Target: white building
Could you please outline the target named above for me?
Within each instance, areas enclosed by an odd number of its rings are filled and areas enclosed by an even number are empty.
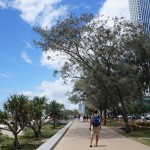
[[[78,107],[79,113],[84,114],[85,112],[85,106],[84,102],[80,102],[79,105],[79,109]]]

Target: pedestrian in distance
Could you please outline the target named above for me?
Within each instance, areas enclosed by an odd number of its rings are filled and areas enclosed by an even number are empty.
[[[87,113],[86,119],[88,123],[88,121],[89,117]]]
[[[80,113],[78,116],[78,120],[80,121]]]
[[[91,131],[90,143],[90,147],[92,147],[92,146],[94,135],[96,135],[96,141],[95,145],[97,148],[98,144],[99,138],[101,128],[101,124],[100,115],[99,115],[97,110],[94,110],[93,114],[91,115],[90,122],[90,126],[89,130]]]
[[[84,114],[83,119],[84,123],[86,120],[86,115]]]

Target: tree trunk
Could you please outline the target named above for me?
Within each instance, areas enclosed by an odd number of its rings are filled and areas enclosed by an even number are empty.
[[[125,131],[126,133],[130,133],[131,131],[131,129],[128,121],[127,112],[125,105],[122,99],[120,99],[121,107],[122,107],[121,111],[125,124]]]
[[[106,125],[106,108],[104,108],[104,125]]]
[[[39,126],[38,129],[38,139],[42,138],[41,137],[41,126]]]
[[[105,98],[104,107],[104,125],[106,125],[107,121],[107,117],[106,119],[107,115],[106,117],[107,113],[107,107],[108,97],[110,96],[106,96]]]
[[[18,132],[18,123],[16,122],[18,122],[16,118],[15,119],[13,126],[14,128],[13,134],[14,136],[13,146],[15,150],[19,149],[20,147],[18,140],[18,136],[16,135],[18,135],[17,130]]]
[[[54,119],[53,127],[55,130],[56,126],[56,120]]]
[[[14,139],[13,146],[14,150],[16,150],[20,148],[20,144],[19,144],[17,135],[18,134],[14,133]]]
[[[128,120],[127,116],[127,112],[123,99],[119,88],[116,86],[116,88],[119,99],[121,106],[120,105],[121,109],[121,113],[123,117],[125,125],[125,131],[126,133],[130,133],[131,131],[131,130]]]
[[[34,133],[36,140],[40,139],[41,133],[39,130],[34,130]]]

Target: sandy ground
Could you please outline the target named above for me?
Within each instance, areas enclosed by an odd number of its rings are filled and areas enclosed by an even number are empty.
[[[13,136],[12,132],[6,130],[0,129],[1,133],[4,135],[8,135],[8,136],[13,138]],[[0,124],[0,128],[1,127],[7,128],[7,126]],[[22,130],[18,135],[23,135],[23,134]]]

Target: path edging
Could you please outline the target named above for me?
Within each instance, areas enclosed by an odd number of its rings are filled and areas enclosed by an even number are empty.
[[[43,144],[38,148],[35,150],[53,150],[54,148],[63,136],[72,124],[73,122],[74,121],[70,121],[65,127],[60,130],[53,136],[49,139]]]

